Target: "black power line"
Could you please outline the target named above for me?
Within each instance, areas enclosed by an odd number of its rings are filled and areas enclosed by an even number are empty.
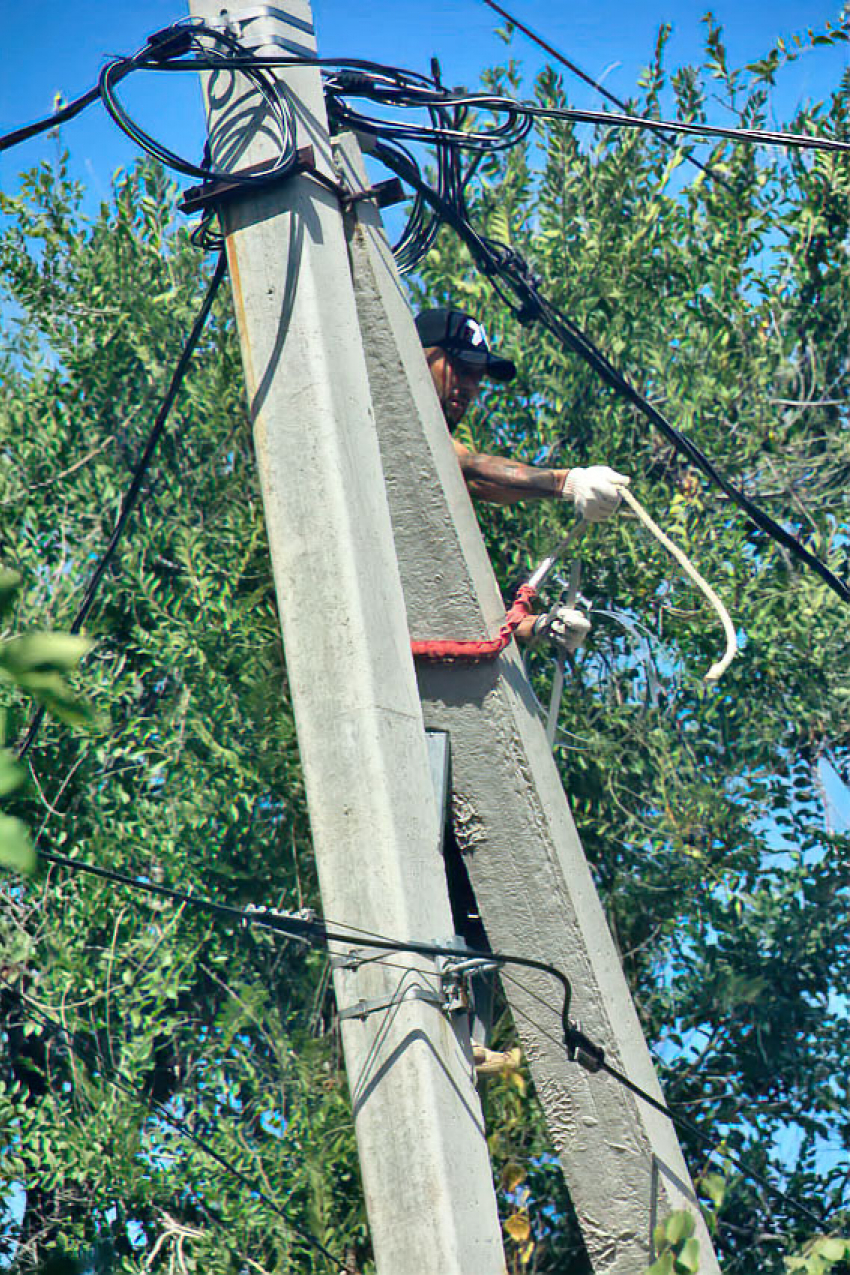
[[[355,945],[381,951],[450,958],[477,959],[500,965],[511,965],[546,973],[560,982],[564,995],[562,1022],[566,1033],[568,1029],[571,998],[571,983],[557,967],[533,958],[410,940],[398,940],[334,922],[282,912],[272,908],[240,908],[215,902],[206,898],[134,877],[126,873],[40,849],[39,854],[45,861],[79,874],[88,874],[148,894],[164,898],[244,926],[271,930],[286,938],[293,938],[317,946],[332,942]]]
[[[0,136],[0,153],[20,144],[42,133],[58,127],[74,118],[90,105],[98,101],[100,97],[100,89],[96,87],[88,91],[49,116]]]
[[[221,178],[246,186],[257,186],[280,177],[292,169],[296,161],[296,126],[293,108],[284,86],[249,56],[245,58],[240,41],[229,31],[198,18],[188,18],[151,34],[143,47],[132,56],[112,59],[104,66],[96,86],[49,116],[0,137],[0,153],[29,139],[73,119],[87,107],[100,100],[116,124],[139,146],[167,166],[183,174],[210,181]],[[221,68],[228,56],[242,52],[243,56],[241,69],[261,95],[277,128],[278,153],[272,160],[249,172],[234,172],[217,169],[207,154],[200,165],[191,162],[156,140],[135,122],[118,97],[117,86],[135,71],[161,69],[192,51],[198,56],[198,64],[213,70]],[[223,56],[220,45],[227,51]]]
[[[763,1176],[746,1166],[741,1158],[724,1147],[719,1147],[714,1139],[691,1121],[673,1110],[664,1102],[658,1099],[636,1084],[627,1076],[608,1062],[601,1047],[588,1039],[582,1031],[573,1025],[566,1044],[571,1056],[576,1056],[589,1071],[603,1071],[642,1101],[669,1119],[676,1127],[697,1139],[715,1155],[722,1155],[748,1179],[820,1229],[824,1223],[824,1215],[816,1213],[809,1207],[780,1189]]]
[[[743,1158],[717,1142],[694,1123],[632,1082],[626,1075],[608,1063],[603,1048],[591,1041],[576,1025],[571,1024],[570,1034],[566,1043],[571,1056],[590,1072],[604,1071],[621,1085],[666,1117],[680,1130],[689,1134],[704,1145],[710,1155],[723,1158],[739,1171],[745,1180],[757,1186],[821,1229],[824,1224],[824,1216],[820,1216],[747,1165]],[[561,1044],[543,1026],[522,1009],[517,1009],[517,1013],[553,1044]],[[546,1003],[513,975],[503,972],[504,978],[533,999],[537,1000],[546,1008]]]
[[[291,106],[283,86],[275,80],[263,78],[263,70],[289,66],[318,66],[348,77],[348,92],[353,90],[352,76],[361,75],[360,92],[384,102],[404,107],[463,106],[504,115],[507,120],[482,133],[484,146],[490,145],[522,119],[546,118],[591,123],[606,127],[646,129],[661,134],[677,134],[697,138],[715,137],[761,145],[850,153],[850,142],[836,138],[771,130],[694,123],[570,108],[551,108],[488,93],[452,93],[418,73],[364,59],[306,58],[253,54],[228,32],[197,19],[190,19],[151,35],[146,45],[133,57],[113,59],[102,71],[98,86],[46,118],[0,136],[0,152],[72,119],[101,97],[116,122],[140,145],[178,171],[211,180],[219,177],[249,185],[283,176],[294,161]],[[152,71],[240,70],[249,75],[266,100],[281,129],[281,151],[277,158],[258,172],[218,171],[210,164],[195,165],[161,145],[134,123],[115,95],[116,85],[130,73],[141,69]],[[444,129],[382,120],[383,129],[394,129],[393,136],[435,142]],[[469,147],[475,143],[476,133],[451,132],[441,140],[455,140]],[[222,54],[215,45],[223,43],[230,53]],[[583,75],[561,55],[555,55]]]
[[[457,151],[461,146],[479,155],[513,146],[527,134],[534,120],[544,118],[699,137],[717,137],[757,144],[850,152],[850,142],[760,129],[728,128],[582,110],[547,108],[490,94],[452,94],[423,77],[364,61],[321,59],[265,58],[244,55],[237,40],[200,23],[178,24],[154,35],[135,58],[114,60],[104,69],[98,86],[50,117],[0,138],[0,151],[65,122],[101,97],[116,122],[140,145],[178,171],[208,179],[223,175],[207,164],[194,166],[152,139],[132,121],[115,94],[118,83],[134,70],[239,69],[249,71],[281,128],[283,146],[276,162],[258,174],[235,174],[237,181],[254,182],[283,176],[295,161],[291,108],[280,85],[261,79],[263,67],[312,64],[339,68],[326,87],[337,118],[383,141],[376,148],[377,155],[413,187],[417,197],[411,256],[433,235],[437,220],[424,221],[425,206],[453,227],[522,322],[541,320],[562,343],[584,357],[605,382],[634,405],[680,450],[746,512],[753,522],[817,572],[844,601],[850,600],[850,591],[824,564],[717,472],[708,458],[657,411],[566,316],[557,311],[540,293],[536,279],[517,252],[479,236],[467,218],[464,195],[474,168],[462,174]],[[390,951],[457,957],[456,948],[341,932],[321,922],[229,907],[43,851],[44,859],[76,871],[84,871],[225,916],[313,942],[340,942]],[[116,527],[71,629],[78,633],[141,491],[142,481],[226,267],[223,254],[123,504]],[[603,1070],[656,1110],[705,1141],[708,1137],[606,1062],[603,1050],[568,1019],[571,988],[566,976],[550,965],[528,958],[469,951],[464,956],[544,971],[560,981],[565,995],[562,1017],[567,1051],[590,1070]],[[343,100],[344,93],[365,96],[386,105],[425,107],[431,114],[431,126],[372,119],[352,110]],[[432,142],[440,155],[440,187],[436,192],[424,182],[414,158],[399,145],[402,140]],[[156,1108],[162,1119],[201,1147],[291,1224],[277,1205],[166,1108]],[[487,111],[503,118],[488,130],[470,131],[463,126],[470,111]],[[819,1224],[819,1217],[762,1179],[759,1183]],[[38,712],[19,751],[24,757],[36,739],[43,711]],[[202,34],[227,45],[229,57],[199,42]],[[302,1237],[335,1263],[336,1259],[313,1237],[294,1226]],[[496,280],[510,288],[516,302],[505,297]],[[64,1030],[28,1002],[53,1029]],[[133,1085],[119,1076],[119,1087]]]
[[[705,453],[675,426],[641,393],[580,328],[542,295],[535,276],[523,258],[513,248],[478,235],[464,212],[447,201],[424,180],[417,166],[411,166],[397,145],[378,141],[373,145],[373,153],[425,199],[456,232],[467,246],[475,262],[521,323],[539,321],[567,348],[580,355],[607,385],[636,408],[684,455],[745,512],[753,524],[815,572],[842,601],[850,603],[850,588],[825,563],[721,473]],[[381,125],[373,120],[373,132],[380,133]],[[506,295],[500,284],[510,289],[514,299]],[[348,119],[344,109],[339,116]]]
[[[716,125],[580,109],[546,107],[532,101],[519,100],[487,92],[456,92],[439,87],[419,73],[362,59],[308,58],[244,54],[212,61],[205,57],[179,58],[153,65],[148,69],[167,72],[217,69],[244,70],[260,68],[317,66],[328,69],[328,88],[367,96],[386,105],[413,108],[462,106],[507,117],[488,130],[448,133],[446,137],[470,148],[500,140],[509,145],[504,136],[518,119],[550,119],[597,124],[604,127],[645,129],[657,133],[669,133],[698,138],[714,137],[764,146],[843,153],[850,153],[850,141],[834,137],[765,129]],[[436,143],[438,130],[431,126],[384,120],[374,122],[384,135]]]
[[[485,4],[535,43],[544,51],[585,83],[597,91],[621,111],[628,112],[628,105],[528,26],[513,16],[494,0],[482,0]],[[711,167],[690,154],[685,154],[684,159],[713,179],[720,182],[730,190],[732,185]],[[663,138],[671,147],[676,147],[677,143],[674,138],[668,135]]]
[[[246,927],[268,929],[285,938],[293,938],[317,946],[335,942],[372,950],[468,960],[481,960],[500,967],[508,966],[534,969],[554,977],[565,991],[561,1020],[564,1045],[569,1056],[591,1073],[603,1071],[618,1083],[707,1147],[712,1154],[725,1157],[747,1179],[817,1226],[822,1226],[823,1218],[746,1165],[742,1158],[722,1146],[691,1121],[645,1090],[608,1062],[603,1048],[589,1038],[569,1016],[572,994],[570,980],[556,967],[536,959],[467,948],[462,949],[412,940],[395,940],[338,923],[266,909],[238,908],[134,877],[127,874],[41,849],[38,854],[46,861],[79,874],[87,874],[211,914]],[[529,994],[528,989],[511,975],[505,974],[509,979]]]

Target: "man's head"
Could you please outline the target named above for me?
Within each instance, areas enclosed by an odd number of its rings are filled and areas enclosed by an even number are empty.
[[[452,431],[457,426],[477,396],[481,381],[486,376],[502,382],[511,381],[517,372],[512,361],[498,356],[490,350],[483,327],[475,318],[457,309],[439,308],[424,311],[417,317],[416,324],[446,421]]]

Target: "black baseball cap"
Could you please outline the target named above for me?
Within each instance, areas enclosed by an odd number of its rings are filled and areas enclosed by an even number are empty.
[[[512,361],[494,354],[489,347],[483,325],[472,316],[454,308],[437,308],[425,310],[414,320],[423,348],[438,346],[464,364],[473,367],[483,367],[484,375],[500,382],[508,382],[516,376],[516,367]]]

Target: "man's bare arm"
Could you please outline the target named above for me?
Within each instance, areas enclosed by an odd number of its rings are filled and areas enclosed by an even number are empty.
[[[520,501],[561,497],[568,472],[566,469],[552,469],[527,465],[507,458],[474,452],[456,440],[452,440],[463,476],[471,495],[490,503],[511,505]]]

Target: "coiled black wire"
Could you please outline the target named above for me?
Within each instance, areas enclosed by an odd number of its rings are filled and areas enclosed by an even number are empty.
[[[265,69],[244,58],[244,48],[239,39],[228,31],[197,19],[189,19],[151,37],[142,50],[129,59],[117,59],[107,64],[99,77],[99,91],[103,105],[115,122],[131,140],[166,166],[184,175],[205,181],[223,179],[253,185],[281,177],[294,166],[296,159],[296,124],[293,108],[284,85]],[[242,54],[242,73],[262,97],[278,136],[279,152],[268,164],[248,173],[217,168],[209,159],[209,147],[204,162],[195,165],[151,136],[133,119],[118,97],[117,85],[135,70],[160,68],[176,55],[192,51],[208,69],[220,72],[227,71],[232,55]]]
[[[212,181],[222,178],[248,186],[261,184],[282,177],[294,166],[296,159],[296,125],[293,107],[284,85],[271,74],[267,64],[254,58],[237,37],[223,27],[213,25],[202,19],[189,18],[152,34],[141,49],[131,56],[113,59],[102,69],[97,86],[49,116],[0,137],[1,152],[73,119],[89,106],[100,100],[113,120],[136,145],[173,170],[202,181]],[[118,85],[134,72],[172,69],[188,54],[194,55],[187,64],[193,68],[228,74],[238,69],[262,96],[277,134],[278,152],[269,162],[247,172],[219,169],[206,158],[201,164],[195,164],[157,140],[136,122],[118,96]]]
[[[361,59],[298,58],[260,55],[246,48],[236,35],[198,20],[188,20],[154,34],[134,58],[113,60],[100,76],[100,97],[117,122],[140,145],[176,170],[207,181],[220,177],[250,183],[281,177],[295,162],[295,126],[286,89],[266,73],[267,68],[309,64],[325,69],[325,92],[330,117],[338,128],[351,128],[370,141],[370,149],[414,191],[414,206],[397,250],[402,269],[411,271],[430,247],[442,222],[450,224],[469,247],[475,262],[521,322],[541,321],[564,346],[579,354],[611,388],[638,409],[666,438],[748,515],[753,524],[813,570],[845,602],[850,601],[850,589],[819,558],[720,473],[712,461],[656,409],[579,328],[544,297],[528,264],[510,247],[482,237],[471,225],[464,194],[481,158],[520,143],[539,119],[589,122],[610,127],[646,128],[656,132],[718,137],[788,147],[850,151],[850,141],[757,129],[729,128],[562,108],[548,108],[490,93],[448,92],[435,78]],[[192,70],[243,71],[264,97],[281,133],[281,153],[259,173],[220,172],[209,163],[193,165],[151,138],[134,123],[118,99],[115,88],[125,77],[139,68],[167,71]],[[425,109],[428,123],[383,118],[352,107],[350,97],[366,99],[382,108]],[[433,144],[437,160],[437,187],[427,184],[407,143]],[[479,117],[488,112],[495,122],[486,127]],[[472,156],[465,172],[460,157],[463,152]],[[78,112],[88,96],[65,109]],[[208,225],[198,229],[202,241],[211,234]]]

